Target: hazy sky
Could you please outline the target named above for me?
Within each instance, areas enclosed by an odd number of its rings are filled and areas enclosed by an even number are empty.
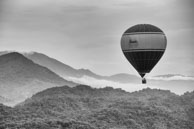
[[[126,29],[134,25],[144,23],[152,24],[162,29],[165,33],[167,37],[167,49],[164,55],[160,61],[152,71],[150,75],[174,73],[194,76],[194,44],[193,40],[194,34],[194,1],[192,0],[0,0],[0,51],[10,50],[25,51],[35,51],[43,53],[75,68],[84,68],[89,69],[96,73],[103,75],[109,75],[123,72],[121,73],[138,74],[125,58],[121,50],[120,43],[121,36]]]

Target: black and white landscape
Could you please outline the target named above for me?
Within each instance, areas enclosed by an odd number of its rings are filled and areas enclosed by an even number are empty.
[[[194,15],[193,0],[78,0],[0,0],[0,129],[194,129],[194,53],[193,49]],[[142,79],[145,74],[146,80]]]
[[[34,94],[38,92],[51,87],[60,86],[66,85],[72,87],[78,84],[82,84],[91,86],[95,88],[100,88],[104,87],[109,86],[116,88],[120,88],[129,92],[137,91],[147,87],[159,89],[170,90],[174,93],[181,95],[186,92],[191,91],[190,92],[194,90],[193,86],[194,84],[194,78],[181,75],[174,75],[170,74],[166,75],[160,75],[148,78],[149,85],[141,85],[141,78],[134,75],[126,74],[122,73],[109,76],[104,76],[98,75],[87,69],[76,69],[57,60],[47,56],[41,53],[33,52],[27,53],[9,52],[0,52],[0,70],[1,74],[0,79],[1,80],[0,89],[1,96],[9,100],[10,101],[2,101],[6,105],[13,106],[21,102],[30,97]]]
[[[194,115],[193,117],[194,98],[193,87],[194,81],[192,77],[187,77],[180,75],[163,75],[152,77],[148,80],[150,85],[157,86],[152,89],[143,86],[140,82],[140,78],[134,75],[122,74],[118,74],[110,76],[101,76],[94,73],[89,70],[81,69],[75,69],[43,54],[34,52],[32,53],[5,52],[1,52],[0,61],[0,70],[1,74],[0,79],[1,84],[0,89],[1,94],[0,101],[1,103],[0,108],[1,114],[0,119],[2,120],[0,124],[0,128],[38,128],[42,129],[49,128],[53,129],[64,128],[70,128],[74,129],[79,128],[87,129],[108,128],[116,128],[123,129],[127,128],[135,129],[145,128],[162,129],[170,128],[177,129],[187,128],[189,129],[194,126]],[[90,86],[82,85],[78,85],[78,83],[92,84]],[[162,85],[167,86],[163,89],[157,89]],[[174,89],[174,93],[169,90],[164,90],[170,88]],[[185,91],[181,87],[186,84]],[[182,92],[177,89],[181,88]],[[189,87],[191,91],[188,92]]]

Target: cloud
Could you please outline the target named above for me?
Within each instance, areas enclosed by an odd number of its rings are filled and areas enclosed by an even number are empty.
[[[189,80],[194,81],[194,77],[179,75],[176,75],[172,76],[169,77],[167,76],[162,76],[156,77],[158,76],[153,77],[149,77],[147,78],[153,80],[157,80],[170,81],[179,80],[183,80],[188,81]]]
[[[148,82],[147,84],[143,84],[139,83],[139,84],[132,83],[128,83],[126,84],[105,80],[100,80],[90,77],[86,76],[82,76],[84,77],[78,78],[73,77],[65,78],[65,79],[76,82],[76,83],[88,85],[97,88],[101,88],[109,86],[110,87],[116,88],[120,88],[128,92],[132,92],[141,90],[148,87],[152,89],[156,89],[169,90],[179,95],[185,94],[184,93],[189,91],[190,92],[194,90],[193,87],[194,81],[188,81],[192,78],[179,76],[173,77],[172,77],[169,79],[168,79],[164,77],[162,79],[158,77],[157,79],[156,77],[150,78],[153,80],[148,80]],[[177,81],[177,79],[182,79],[181,81]],[[150,79],[149,77],[148,79]],[[169,81],[166,81],[167,80]]]
[[[105,80],[99,80],[88,76],[84,76],[80,78],[70,77],[65,79],[81,84],[83,84],[87,85],[97,88],[101,88],[109,86],[115,88],[120,88],[126,91],[131,92],[138,91],[148,87],[153,88],[159,88],[155,86],[146,85],[139,83],[141,84],[136,84],[132,83],[124,84],[116,82]]]

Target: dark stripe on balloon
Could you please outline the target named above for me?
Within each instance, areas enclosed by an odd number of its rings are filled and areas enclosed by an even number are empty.
[[[149,73],[152,69],[155,66],[162,56],[164,52],[165,51],[138,51],[134,52],[124,52],[125,57],[128,59],[128,60],[139,73]]]
[[[131,49],[129,50],[123,50],[123,52],[131,52],[144,51],[165,51],[165,49]]]
[[[126,35],[131,35],[144,34],[159,34],[166,35],[162,32],[134,32],[132,33],[124,33],[123,36]]]

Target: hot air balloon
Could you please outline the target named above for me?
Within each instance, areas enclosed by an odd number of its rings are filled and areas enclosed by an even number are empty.
[[[133,26],[126,30],[123,34],[121,40],[121,48],[123,52],[123,53],[127,59],[131,64],[137,71],[142,78],[142,82],[143,84],[146,83],[146,79],[144,77],[146,73],[150,73],[150,72],[153,68],[158,62],[161,58],[165,51],[167,43],[167,40],[165,35],[163,31],[159,28],[153,25],[147,24],[139,24],[134,26]]]

